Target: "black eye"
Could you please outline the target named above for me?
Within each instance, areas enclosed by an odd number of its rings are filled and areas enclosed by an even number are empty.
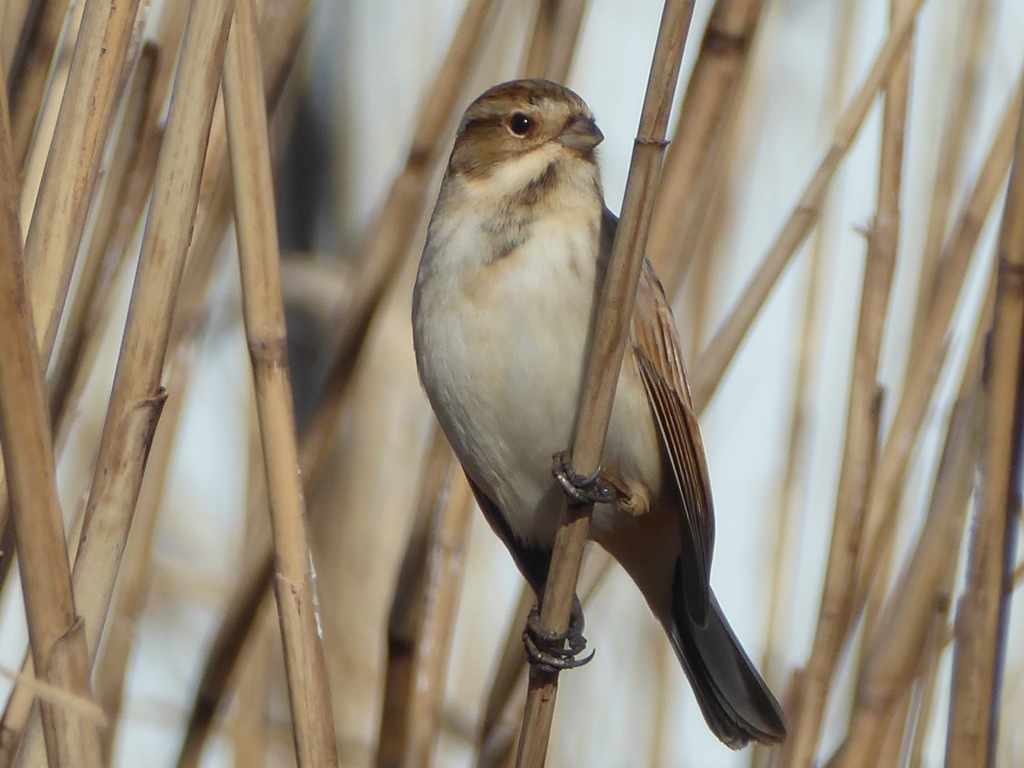
[[[533,126],[533,122],[529,116],[521,112],[514,112],[509,119],[509,126],[511,131],[518,136],[525,136]]]

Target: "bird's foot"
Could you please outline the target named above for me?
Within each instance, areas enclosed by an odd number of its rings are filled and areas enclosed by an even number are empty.
[[[583,475],[572,467],[570,451],[561,451],[553,456],[552,475],[569,498],[571,504],[579,506],[588,504],[611,503],[615,501],[615,492],[613,487],[601,477],[601,471],[600,467],[590,475]]]
[[[523,637],[529,663],[534,667],[544,672],[553,673],[582,666],[588,663],[593,657],[593,652],[583,658],[579,655],[586,647],[587,641],[583,634],[584,618],[579,600],[574,598],[574,606],[567,631],[563,633],[546,631],[542,628],[539,609],[535,607],[530,611]]]

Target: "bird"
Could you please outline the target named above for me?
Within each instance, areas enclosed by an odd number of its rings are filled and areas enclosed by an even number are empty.
[[[541,601],[565,491],[596,501],[589,534],[628,572],[665,630],[712,733],[735,750],[753,741],[770,745],[784,740],[787,726],[783,709],[747,655],[722,612],[710,584],[714,523],[710,478],[670,304],[649,262],[644,261],[598,477],[576,476],[565,448],[571,443],[584,373],[588,338],[601,317],[594,314],[618,219],[606,208],[595,150],[604,138],[588,106],[574,91],[551,81],[527,78],[494,85],[469,104],[461,120],[429,225],[413,291],[412,327],[418,374],[433,411],[467,477],[480,509]],[[567,656],[579,650],[581,634],[571,642]]]

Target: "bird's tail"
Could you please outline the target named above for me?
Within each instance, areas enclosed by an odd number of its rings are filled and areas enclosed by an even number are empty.
[[[691,619],[686,610],[681,587],[681,570],[677,563],[673,593],[673,626],[667,628],[671,642],[693,689],[706,722],[714,734],[730,748],[740,749],[752,740],[768,745],[780,743],[785,737],[787,728],[786,719],[780,705],[744,651],[724,616],[714,594],[710,594],[710,603],[705,626],[700,626]]]

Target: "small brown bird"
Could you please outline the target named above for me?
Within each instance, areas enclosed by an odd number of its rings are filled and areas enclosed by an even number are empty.
[[[594,149],[604,139],[585,103],[572,91],[546,80],[520,80],[493,86],[472,103],[462,119],[429,228],[413,297],[414,341],[419,375],[439,421],[466,473],[482,510],[538,596],[542,595],[559,518],[563,489],[552,479],[552,457],[571,442],[582,378],[593,313],[618,220],[606,209]],[[645,262],[602,459],[602,488],[611,490],[610,503],[596,504],[590,533],[629,573],[666,631],[712,732],[729,747],[740,748],[752,740],[767,744],[779,743],[787,733],[783,711],[726,622],[709,584],[714,534],[711,488],[699,429],[693,410],[671,309],[651,266]]]

